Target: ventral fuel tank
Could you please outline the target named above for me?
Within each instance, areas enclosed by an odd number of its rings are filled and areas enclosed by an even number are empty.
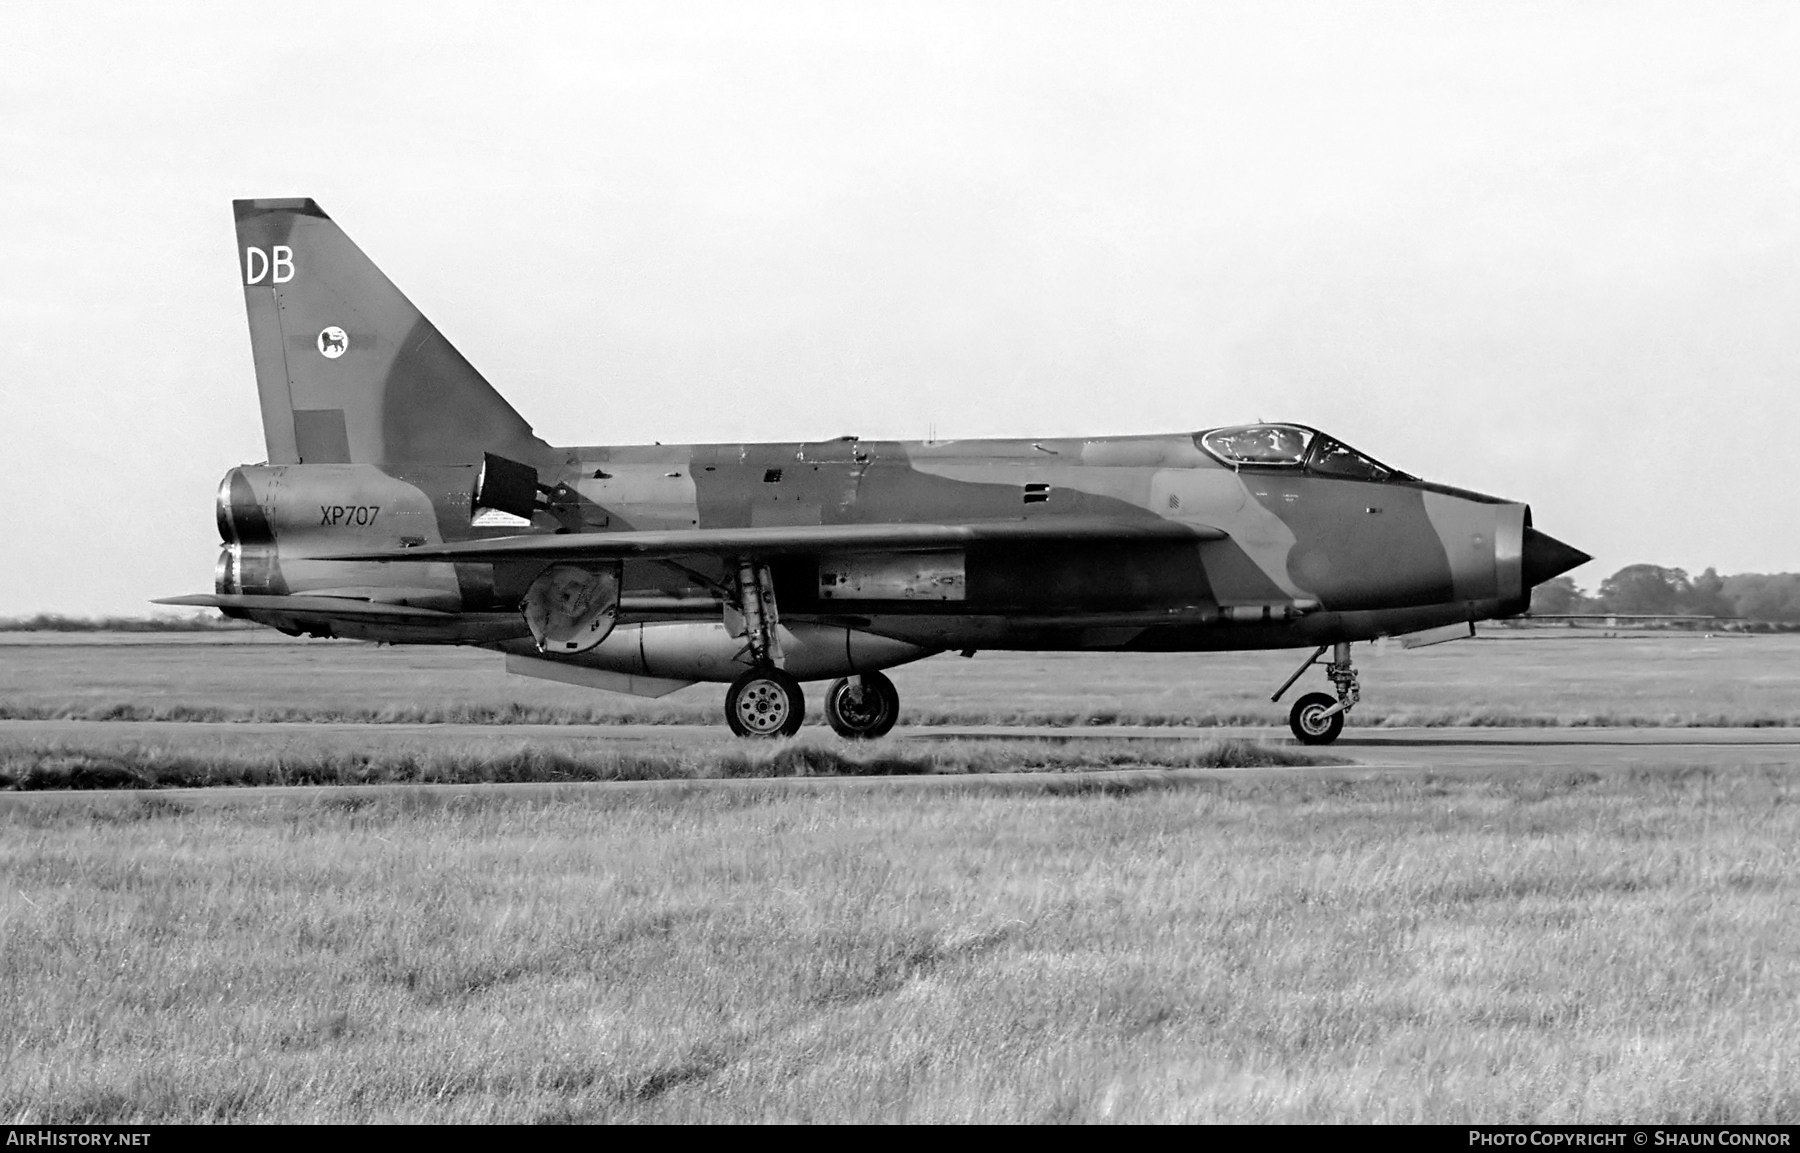
[[[601,643],[588,651],[549,662],[557,666],[602,670],[629,676],[687,683],[732,681],[754,666],[743,633],[731,631],[723,622],[655,622],[619,624]],[[930,654],[934,649],[840,626],[798,622],[778,627],[784,670],[801,681],[826,679],[889,668]],[[539,653],[532,641],[522,639],[495,646],[512,655],[535,656]]]

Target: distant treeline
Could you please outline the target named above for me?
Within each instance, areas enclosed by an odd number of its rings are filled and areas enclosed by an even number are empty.
[[[1692,578],[1682,569],[1635,563],[1602,580],[1593,595],[1578,587],[1571,576],[1562,576],[1538,586],[1533,593],[1530,610],[1535,614],[1617,613],[1622,614],[1672,614],[1743,618],[1750,621],[1780,624],[1800,624],[1800,573],[1718,575],[1712,567]]]
[[[40,613],[29,617],[0,618],[0,632],[127,632],[134,633],[157,632],[200,632],[257,627],[249,622],[230,620],[217,615],[199,614],[188,616],[165,615],[142,617],[113,616],[93,617],[76,617],[59,614]]]

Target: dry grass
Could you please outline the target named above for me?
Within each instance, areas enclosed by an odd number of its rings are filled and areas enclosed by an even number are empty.
[[[0,717],[187,721],[314,720],[432,723],[720,723],[723,688],[708,684],[649,701],[507,676],[498,656],[478,650],[424,647],[381,648],[349,642],[290,642],[268,632],[159,637],[0,635]],[[1800,635],[1749,636],[1666,633],[1611,638],[1584,630],[1509,631],[1419,651],[1358,646],[1365,687],[1356,725],[1520,725],[1745,726],[1800,725]],[[1286,709],[1266,700],[1304,656],[1301,652],[1205,654],[982,654],[972,660],[941,656],[893,671],[903,702],[902,723],[1233,725],[1282,723]],[[1312,672],[1299,690],[1324,688],[1322,673]]]
[[[1800,788],[1791,769],[1697,770],[1374,778],[1272,774],[1122,795],[1035,796],[981,790],[794,793],[779,785],[663,796],[572,789],[553,799],[340,793],[184,808],[163,795],[0,798],[0,1122],[223,1121],[1535,1121],[1787,1122],[1800,1119],[1792,1059],[1800,1040]]]
[[[303,731],[276,748],[245,749],[212,739],[173,735],[161,744],[115,743],[103,739],[34,741],[0,737],[0,790],[139,789],[275,785],[538,783],[788,777],[834,775],[867,776],[1065,771],[1129,768],[1247,768],[1345,763],[1341,758],[1282,749],[1240,739],[1157,742],[1093,741],[1076,748],[1043,741],[949,741],[923,746],[890,740],[851,744],[822,736],[770,743],[733,741],[698,746],[509,740],[490,742],[408,735],[399,741],[358,743],[323,739]]]

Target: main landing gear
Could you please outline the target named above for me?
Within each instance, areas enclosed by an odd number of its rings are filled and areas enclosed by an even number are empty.
[[[737,612],[741,614],[746,650],[753,667],[734,681],[727,693],[725,707],[727,723],[737,736],[764,738],[795,735],[804,720],[804,694],[798,681],[782,669],[783,657],[771,574],[768,566],[740,558],[734,576]]]
[[[805,694],[799,682],[780,668],[766,667],[749,670],[732,683],[725,701],[726,720],[734,734],[743,737],[785,737],[795,735],[804,722]],[[835,680],[825,694],[824,707],[827,720],[834,731],[847,739],[874,739],[885,735],[894,727],[899,711],[898,691],[889,679],[877,671]]]
[[[725,708],[727,721],[733,733],[741,737],[783,737],[795,735],[803,722],[805,706],[804,693],[798,681],[782,669],[771,667],[751,669],[734,681],[727,693]]]
[[[890,680],[878,671],[835,680],[828,690],[825,699],[826,718],[833,730],[843,737],[853,739],[873,739],[887,734],[895,724],[899,709],[898,691]]]
[[[740,559],[735,574],[736,611],[741,615],[747,655],[754,666],[732,683],[724,702],[727,722],[734,734],[743,737],[773,738],[795,735],[804,720],[805,698],[800,683],[781,667],[784,658],[771,576],[767,565]],[[829,724],[841,737],[872,740],[890,732],[899,713],[899,694],[890,679],[875,671],[835,680],[825,694],[824,709]]]
[[[1297,700],[1290,712],[1289,725],[1296,739],[1305,745],[1325,745],[1334,742],[1342,731],[1347,713],[1360,699],[1359,677],[1351,661],[1351,645],[1347,642],[1339,642],[1332,646],[1320,646],[1283,684],[1270,699],[1276,702],[1329,649],[1333,649],[1333,658],[1326,666],[1326,673],[1336,690],[1336,698],[1323,693],[1308,693]]]

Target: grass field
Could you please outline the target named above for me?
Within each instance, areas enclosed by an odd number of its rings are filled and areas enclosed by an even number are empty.
[[[498,742],[478,741],[413,729],[393,736],[378,732],[356,741],[295,724],[286,732],[249,742],[225,742],[214,733],[176,732],[155,743],[121,742],[107,738],[39,740],[0,732],[0,790],[125,789],[277,785],[540,783],[838,776],[872,776],[1102,770],[1129,768],[1245,768],[1345,763],[1324,752],[1282,748],[1243,739],[1153,741],[1085,741],[1078,747],[1041,740],[948,740],[923,746],[896,741],[844,742],[827,733],[778,742],[743,742],[727,736],[711,743],[631,742],[543,737]]]
[[[491,653],[390,648],[236,633],[171,637],[0,636],[0,717],[569,722],[696,721],[719,725],[718,743],[496,735],[473,749],[435,726],[372,725],[354,751],[301,723],[245,743],[187,724],[148,744],[10,737],[0,748],[0,1122],[357,1121],[1637,1121],[1729,1123],[1800,1121],[1800,835],[1800,773],[1794,766],[1384,774],[1334,771],[1051,778],[1008,787],[805,789],[749,781],[724,792],[676,783],[653,792],[560,787],[539,795],[418,790],[7,795],[3,790],[132,785],[645,778],[1287,764],[1299,757],[1241,741],[842,743],[826,732],[750,749],[724,738],[716,685],[650,703],[506,676]],[[1800,725],[1800,637],[1606,636],[1543,630],[1419,650],[1359,648],[1366,697],[1354,724]],[[1301,654],[1161,656],[994,654],[936,658],[894,672],[909,722],[1279,723],[1267,696]]]
[[[230,799],[187,808],[161,794],[0,799],[0,1121],[22,1124],[159,1121],[1535,1121],[1786,1122],[1800,1121],[1800,780],[1789,770],[1696,770],[1430,777],[1240,776],[1179,788],[1059,796],[973,790],[798,793],[775,786],[628,796],[595,789],[536,800],[427,794]]]
[[[722,686],[702,684],[660,700],[641,700],[506,675],[498,656],[478,650],[424,647],[382,648],[347,642],[289,642],[267,631],[173,636],[0,635],[0,717],[116,719],[442,721],[584,723],[623,721],[721,723]],[[1800,635],[1604,634],[1596,630],[1510,630],[1422,650],[1357,646],[1365,692],[1352,722],[1358,725],[1800,725]],[[944,655],[892,671],[902,696],[902,723],[1016,723],[1267,724],[1283,722],[1286,709],[1267,700],[1305,654],[1279,652],[1163,655],[983,653],[970,660]],[[1314,670],[1296,691],[1325,688],[1322,673]]]

